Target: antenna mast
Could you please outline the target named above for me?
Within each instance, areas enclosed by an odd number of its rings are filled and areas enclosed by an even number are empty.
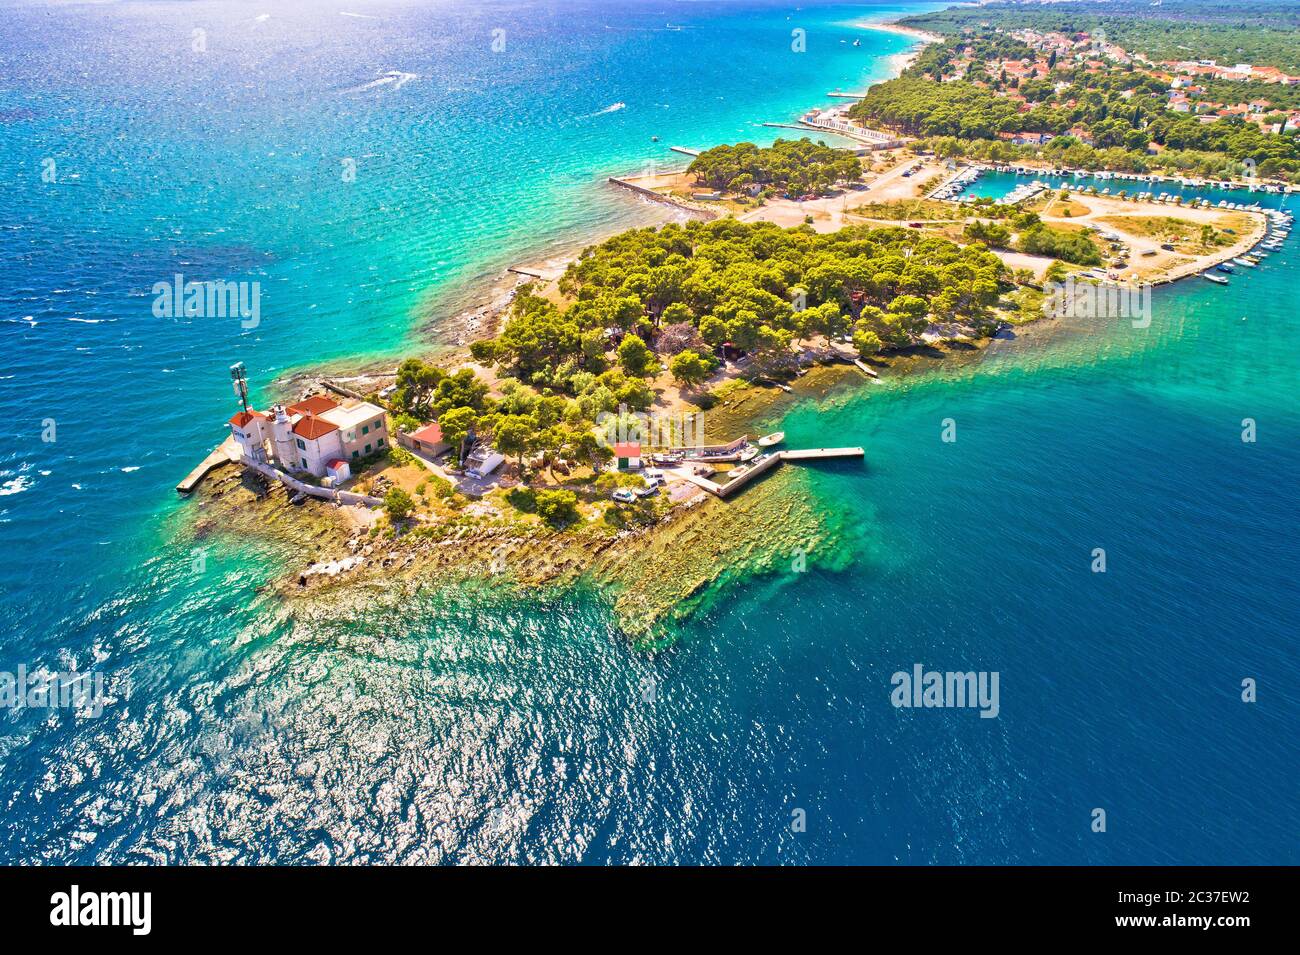
[[[238,362],[230,366],[230,372],[234,394],[240,401],[244,412],[249,413],[247,397],[247,383],[245,366],[243,362]]]

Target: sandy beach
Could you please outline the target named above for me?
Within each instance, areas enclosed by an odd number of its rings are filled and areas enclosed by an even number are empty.
[[[861,21],[853,24],[855,27],[905,36],[929,44],[943,41],[943,37],[937,34],[926,31],[904,26],[891,22]]]

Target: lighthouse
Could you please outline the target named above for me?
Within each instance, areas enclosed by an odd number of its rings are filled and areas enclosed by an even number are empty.
[[[296,450],[292,430],[292,422],[283,405],[278,404],[273,407],[272,433],[273,449],[276,461],[284,470],[297,470],[299,457]]]

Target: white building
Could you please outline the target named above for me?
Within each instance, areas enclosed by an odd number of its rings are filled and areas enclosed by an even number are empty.
[[[340,432],[343,456],[347,460],[353,460],[387,448],[388,435],[384,410],[368,403],[360,402],[350,405],[345,405],[320,413],[320,417],[337,426]]]
[[[466,458],[466,471],[471,477],[482,478],[496,470],[504,461],[504,457],[493,449],[489,447],[479,446]]]
[[[366,402],[352,401],[341,405],[323,396],[314,396],[289,406],[276,405],[271,412],[240,412],[230,419],[231,431],[245,460],[272,463],[287,471],[305,471],[319,477],[332,477],[337,484],[351,476],[350,462],[387,450],[388,434],[384,410]]]
[[[270,435],[270,418],[266,413],[253,411],[241,411],[230,419],[229,423],[233,437],[241,449],[241,458],[265,464],[268,460],[266,445]]]

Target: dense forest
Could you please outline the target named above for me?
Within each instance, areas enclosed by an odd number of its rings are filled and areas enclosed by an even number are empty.
[[[915,136],[955,136],[961,138],[994,138],[999,131],[1016,131],[1024,127],[1013,102],[999,96],[991,90],[963,82],[938,83],[922,75],[906,75],[899,78],[871,86],[864,98],[850,107],[849,115],[869,125],[884,125]]]
[[[718,146],[703,152],[693,160],[687,171],[700,181],[716,189],[737,192],[756,186],[794,194],[823,193],[832,189],[838,181],[859,180],[862,171],[859,159],[850,151],[830,147],[805,137],[799,140],[777,139],[771,147],[759,147],[749,142]]]
[[[824,235],[805,227],[783,229],[771,223],[747,223],[726,219],[627,231],[585,251],[564,275],[560,287],[573,301],[563,306],[528,292],[519,296],[499,337],[473,345],[473,355],[538,388],[584,401],[612,370],[622,373],[622,384],[656,373],[669,355],[674,375],[684,351],[708,360],[724,345],[749,353],[761,369],[789,364],[791,346],[799,341],[852,334],[862,354],[913,344],[932,319],[954,320],[987,334],[996,323],[991,312],[1008,274],[1000,259],[981,245],[965,246],[903,228],[850,227]],[[607,387],[596,401],[585,402],[584,413],[611,410],[627,396]]]
[[[1166,0],[1156,9],[1146,0],[1111,0],[1102,7],[1095,3],[1065,2],[1037,5],[998,3],[972,8],[953,8],[904,18],[902,24],[951,36],[986,25],[993,28],[1095,33],[1102,32],[1111,42],[1157,61],[1205,57],[1223,62],[1274,66],[1293,74],[1300,74],[1300,6],[1285,0],[1252,0],[1248,3],[1207,0]]]

